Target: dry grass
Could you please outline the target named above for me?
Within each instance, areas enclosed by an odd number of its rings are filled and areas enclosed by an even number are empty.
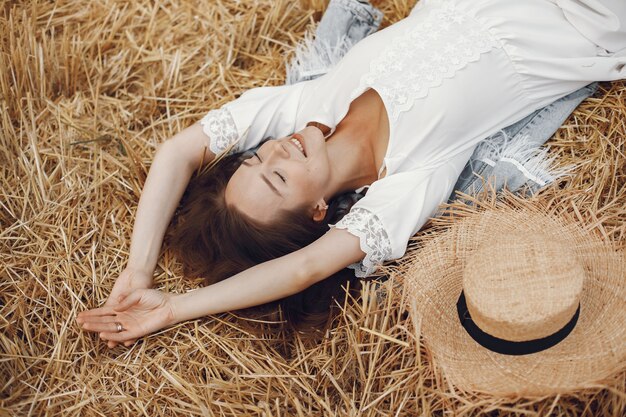
[[[411,329],[411,318],[406,314],[402,291],[393,278],[384,284],[366,283],[360,298],[348,303],[324,339],[318,344],[304,343],[297,333],[258,337],[241,330],[242,319],[230,312],[188,322],[150,336],[131,348],[109,349],[92,335],[81,332],[74,323],[76,312],[102,304],[127,259],[136,205],[156,145],[251,86],[281,84],[284,79],[284,57],[289,54],[308,26],[317,20],[327,1],[222,1],[166,0],[157,2],[112,0],[31,2],[0,1],[0,174],[1,188],[0,211],[0,415],[255,415],[278,416],[344,415],[359,416],[475,415],[483,411],[494,415],[623,416],[626,402],[626,385],[623,373],[611,386],[600,386],[593,391],[557,397],[496,399],[470,394],[461,395],[442,378]],[[571,211],[623,247],[626,241],[626,83],[605,84],[596,98],[587,99],[549,142],[565,164],[579,163],[577,174],[543,190],[537,197],[553,211]],[[157,267],[156,287],[179,293],[199,284],[181,281],[179,266],[166,252]],[[374,2],[385,11],[385,26],[406,15],[414,2],[395,0]],[[390,296],[377,303],[376,290],[381,286]]]

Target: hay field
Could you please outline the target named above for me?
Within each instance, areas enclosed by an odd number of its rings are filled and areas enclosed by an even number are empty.
[[[249,87],[284,83],[284,61],[308,28],[320,19],[326,0],[286,0],[40,1],[21,1],[0,1],[0,416],[158,416],[189,415],[220,416],[471,416],[484,413],[495,416],[622,416],[626,408],[626,373],[584,392],[538,398],[494,398],[455,390],[441,375],[411,325],[399,276],[393,275],[384,283],[365,283],[361,297],[344,303],[342,312],[320,343],[309,343],[296,334],[279,333],[260,337],[245,330],[236,311],[184,323],[149,336],[130,348],[109,349],[92,334],[83,333],[73,321],[78,311],[102,305],[127,259],[136,206],[156,146]],[[604,83],[595,97],[586,100],[548,143],[562,164],[578,164],[576,174],[542,190],[536,197],[552,210],[571,212],[621,247],[626,246],[626,82]],[[178,262],[165,252],[156,270],[155,287],[181,293],[200,284],[181,280]],[[384,27],[407,15],[414,1],[373,1],[385,14]],[[270,318],[259,317],[258,328],[269,330],[274,324]],[[377,292],[388,295],[377,301]]]

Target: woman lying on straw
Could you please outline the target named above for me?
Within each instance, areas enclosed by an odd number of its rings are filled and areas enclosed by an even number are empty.
[[[626,78],[626,5],[620,0],[420,0],[406,18],[360,41],[327,74],[315,79],[284,86],[253,88],[219,109],[211,110],[204,118],[160,146],[143,191],[132,239],[129,267],[119,277],[105,306],[80,313],[77,320],[86,330],[97,332],[111,346],[131,342],[156,330],[205,315],[246,308],[301,294],[305,289],[345,279],[347,271],[359,278],[372,277],[383,262],[403,257],[409,240],[448,197],[479,140],[593,81],[608,81]],[[203,276],[210,285],[184,294],[170,294],[151,289],[152,275],[166,226],[193,172],[204,170],[188,186],[169,243],[182,261],[187,275]],[[338,196],[367,187],[367,194],[350,207],[340,207]],[[172,158],[182,162],[178,177],[153,168]]]

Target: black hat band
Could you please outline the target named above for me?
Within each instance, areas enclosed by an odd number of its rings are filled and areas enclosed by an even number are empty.
[[[478,343],[485,348],[497,353],[512,355],[522,355],[534,353],[547,349],[555,345],[565,338],[573,329],[577,322],[580,311],[580,302],[575,313],[568,323],[564,325],[561,329],[550,335],[542,338],[525,341],[511,341],[495,337],[481,330],[472,319],[466,304],[466,301],[463,290],[457,302],[457,310],[460,321],[462,325],[470,336]]]

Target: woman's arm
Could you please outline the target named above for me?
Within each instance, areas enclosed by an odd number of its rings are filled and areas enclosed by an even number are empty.
[[[292,253],[254,266],[227,279],[203,288],[183,294],[173,296],[172,300],[173,320],[172,324],[206,315],[255,306],[286,297],[299,292],[353,263],[363,258],[364,252],[360,251],[358,238],[341,229],[332,229],[324,235],[308,246]]]
[[[104,307],[80,313],[76,320],[86,330],[100,333],[100,337],[110,343],[128,342],[173,324],[207,315],[249,307],[276,300],[299,292],[318,281],[363,258],[364,254],[359,247],[359,239],[342,229],[332,229],[323,236],[307,247],[284,256],[255,266],[220,282],[183,294],[168,294],[156,290],[140,289],[133,292],[117,307]],[[116,323],[120,323],[124,330],[117,333]]]
[[[150,274],[154,271],[163,239],[166,229],[194,171],[199,168],[201,163],[211,162],[216,156],[208,148],[208,136],[202,132],[202,125],[196,123],[159,145],[152,164],[139,201],[132,236],[128,266],[133,269],[144,271]]]
[[[111,307],[117,306],[121,299],[135,289],[152,287],[153,275],[165,231],[194,170],[203,163],[212,161],[215,156],[208,148],[208,137],[204,133],[200,124],[196,123],[159,145],[152,164],[139,201],[131,242],[129,259],[126,267],[118,276],[105,305]],[[115,347],[116,343],[109,342],[109,347]]]

